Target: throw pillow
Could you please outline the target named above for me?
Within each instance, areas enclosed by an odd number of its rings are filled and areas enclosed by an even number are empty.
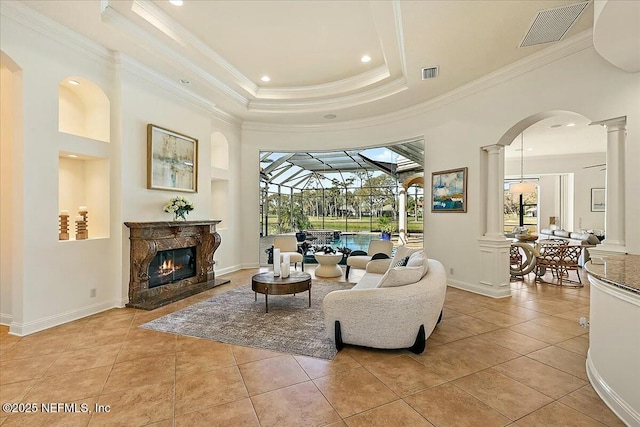
[[[423,267],[395,267],[390,269],[389,269],[381,279],[378,286],[379,288],[388,287],[395,287],[407,285],[418,282],[421,279]]]
[[[407,265],[409,267],[419,267],[423,268],[421,278],[427,274],[428,270],[428,262],[423,250],[413,253],[409,258]]]
[[[401,267],[406,266],[410,258],[411,257],[407,256],[399,260],[396,264],[392,265],[392,269],[394,267]]]
[[[397,264],[401,259],[406,257],[409,256],[415,252],[422,250],[423,249],[417,248],[410,248],[403,245],[397,247],[396,252],[389,266],[393,266]]]

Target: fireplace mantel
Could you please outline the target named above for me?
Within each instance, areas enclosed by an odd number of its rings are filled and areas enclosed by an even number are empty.
[[[129,307],[151,310],[228,282],[215,279],[213,255],[221,243],[220,235],[216,231],[216,226],[221,220],[195,220],[193,221],[127,222],[123,223],[130,229],[130,264]],[[196,246],[196,275],[177,282],[155,287],[149,289],[149,265],[158,252],[173,249],[178,249]]]

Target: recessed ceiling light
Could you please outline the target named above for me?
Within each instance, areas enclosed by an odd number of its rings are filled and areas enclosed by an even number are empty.
[[[549,128],[558,128],[562,126],[562,124],[554,124],[549,126],[551,127]]]
[[[74,80],[68,80],[68,83],[75,86],[80,85],[80,83],[78,81]]]
[[[181,79],[178,81],[182,84],[190,84],[190,81],[186,79]]]
[[[370,62],[372,58],[368,55],[363,55],[361,58],[361,62],[366,63]]]
[[[335,119],[337,116],[334,114],[327,114],[323,116],[325,117],[323,118],[330,119]]]
[[[78,155],[73,154],[69,154],[68,157],[73,158],[78,158]]]
[[[261,77],[261,81],[265,82],[269,82],[271,80],[269,76],[267,75],[265,75]]]
[[[570,123],[565,126],[570,127],[576,126],[576,123]]]
[[[181,0],[169,0],[170,3],[175,6],[181,6],[183,5],[183,1]]]

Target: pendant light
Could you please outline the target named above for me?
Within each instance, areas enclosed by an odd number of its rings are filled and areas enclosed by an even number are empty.
[[[509,186],[509,191],[511,194],[515,194],[534,193],[536,190],[536,183],[524,181],[523,174],[523,156],[524,152],[523,145],[523,133],[521,133],[521,175],[519,183],[511,183]]]

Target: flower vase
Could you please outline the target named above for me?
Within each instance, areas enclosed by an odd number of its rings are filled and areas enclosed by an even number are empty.
[[[186,211],[182,210],[178,210],[174,212],[174,221],[186,221],[186,216],[185,218]]]

